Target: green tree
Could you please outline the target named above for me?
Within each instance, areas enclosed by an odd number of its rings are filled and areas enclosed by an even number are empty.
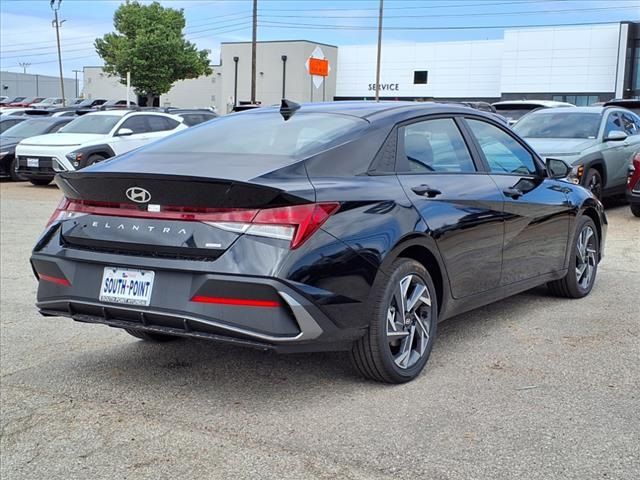
[[[198,51],[195,45],[184,38],[183,33],[185,22],[183,10],[162,7],[157,1],[144,6],[136,0],[132,1],[127,0],[114,14],[114,25],[116,32],[107,34],[95,41],[95,49],[105,63],[104,72],[120,77],[121,83],[125,84],[127,72],[131,72],[131,84],[139,95],[147,96],[147,105],[152,106],[154,98],[168,92],[177,80],[195,78],[213,73],[209,65],[208,51],[202,50]]]

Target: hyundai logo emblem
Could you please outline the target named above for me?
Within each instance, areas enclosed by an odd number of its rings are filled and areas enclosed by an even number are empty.
[[[143,188],[139,187],[131,187],[126,190],[126,194],[127,198],[134,202],[139,203],[146,203],[151,200],[151,196],[150,192]]]

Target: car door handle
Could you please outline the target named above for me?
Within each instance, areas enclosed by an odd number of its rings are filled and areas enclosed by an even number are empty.
[[[520,189],[510,187],[503,190],[503,194],[508,197],[515,199],[517,199],[523,195],[523,193]]]
[[[429,198],[433,198],[443,193],[440,190],[433,188],[425,184],[412,187],[411,190],[418,195],[425,196]]]

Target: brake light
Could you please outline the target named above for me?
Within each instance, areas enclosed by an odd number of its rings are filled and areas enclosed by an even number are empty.
[[[340,203],[334,202],[298,205],[265,209],[233,209],[148,205],[146,210],[141,210],[137,205],[115,203],[74,200],[63,198],[46,225],[49,226],[55,222],[79,217],[87,214],[109,216],[202,222],[221,229],[238,233],[289,240],[291,249],[299,247],[333,214],[338,210]]]

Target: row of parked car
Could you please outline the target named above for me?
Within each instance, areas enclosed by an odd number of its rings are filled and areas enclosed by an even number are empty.
[[[131,150],[181,129],[215,118],[216,114],[209,110],[173,109],[127,109],[125,100],[92,99],[79,101],[73,106],[60,109],[27,109],[17,113],[11,106],[0,114],[2,149],[0,156],[0,176],[28,180],[37,185],[43,185],[51,182],[56,172],[75,170]],[[601,105],[580,107],[564,102],[524,100],[490,104],[481,102],[462,102],[471,107],[492,112],[521,136],[544,158],[560,158],[572,166],[571,179],[587,187],[599,198],[621,194],[626,190],[631,200],[640,194],[640,186],[632,182],[631,173],[640,174],[640,166],[634,166],[633,158],[640,158],[640,116],[632,110],[640,110],[640,100],[614,100]],[[640,215],[640,207],[634,208],[634,213]]]
[[[101,108],[105,109],[80,115],[58,116],[54,110],[47,115],[34,115],[29,113],[0,115],[0,177],[16,180],[28,180],[35,185],[45,185],[50,183],[57,172],[78,170],[92,164],[129,151],[183,129],[215,118],[217,114],[207,109]]]
[[[587,187],[599,198],[627,193],[633,214],[640,217],[640,115],[640,100],[630,99],[618,99],[590,106],[578,107],[570,103],[541,100],[522,100],[498,102],[491,104],[480,102],[465,102],[468,106],[492,113],[507,124],[523,138],[544,158],[560,158],[572,166],[571,179],[575,182]]]

